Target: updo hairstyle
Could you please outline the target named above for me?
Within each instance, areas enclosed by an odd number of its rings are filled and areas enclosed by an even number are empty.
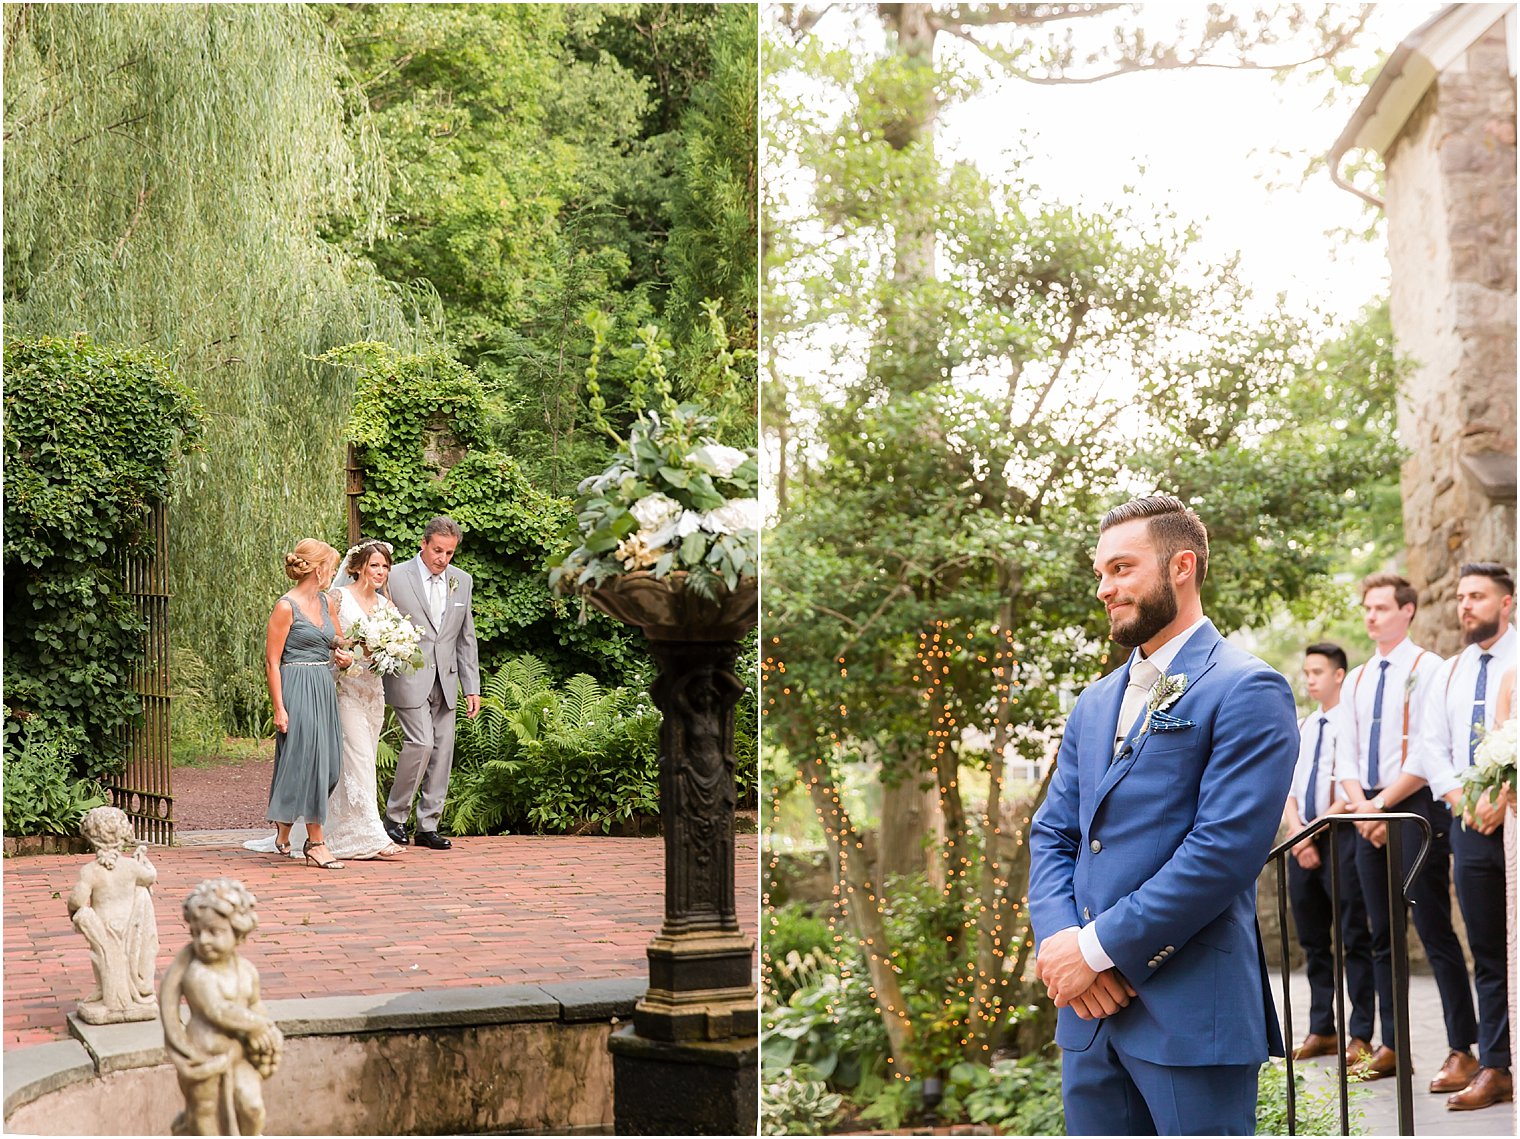
[[[365,540],[355,547],[343,569],[348,576],[356,581],[364,571],[372,555],[377,552],[382,556],[388,568],[393,565],[393,558],[389,544],[376,540]]]
[[[298,583],[324,566],[335,564],[339,556],[337,551],[328,544],[317,539],[307,538],[298,542],[292,551],[285,555],[285,572],[288,578]]]

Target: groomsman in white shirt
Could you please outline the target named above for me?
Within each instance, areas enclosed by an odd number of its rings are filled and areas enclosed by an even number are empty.
[[[1386,791],[1390,803],[1427,784],[1436,798],[1445,800],[1461,821],[1451,832],[1454,880],[1473,959],[1478,1002],[1478,1066],[1469,1083],[1446,1100],[1451,1110],[1473,1110],[1513,1100],[1509,1027],[1505,916],[1505,867],[1502,834],[1503,811],[1484,798],[1472,813],[1462,816],[1460,773],[1471,764],[1482,733],[1494,723],[1494,704],[1502,674],[1516,663],[1516,633],[1513,624],[1514,580],[1507,568],[1496,563],[1470,563],[1461,568],[1456,598],[1458,619],[1467,647],[1438,671],[1426,711],[1424,732],[1403,773]]]
[[[1369,1054],[1376,1007],[1370,936],[1355,865],[1356,831],[1348,824],[1328,828],[1295,846],[1288,867],[1288,892],[1299,942],[1306,954],[1306,972],[1310,988],[1309,1033],[1293,1054],[1295,1061],[1335,1054],[1342,1049],[1334,1010],[1335,984],[1332,926],[1338,919],[1351,1009],[1346,1026],[1350,1039],[1344,1046],[1351,1063]],[[1284,813],[1290,835],[1299,832],[1320,816],[1346,813],[1349,804],[1339,794],[1332,774],[1338,738],[1330,728],[1330,713],[1338,704],[1348,662],[1343,648],[1328,642],[1308,645],[1302,667],[1308,695],[1318,706],[1300,723],[1300,749]],[[1340,913],[1334,909],[1331,846],[1336,846]]]
[[[1400,783],[1400,773],[1423,729],[1424,709],[1443,669],[1443,658],[1410,642],[1406,633],[1416,611],[1417,593],[1407,580],[1395,574],[1373,574],[1361,582],[1364,625],[1377,650],[1373,658],[1350,672],[1343,683],[1340,702],[1332,715],[1338,735],[1337,778],[1352,809],[1368,814],[1394,810],[1423,815],[1432,827],[1430,853],[1408,892],[1415,924],[1437,983],[1450,1053],[1430,1087],[1432,1093],[1459,1092],[1468,1086],[1479,1067],[1470,1050],[1478,1035],[1467,965],[1452,925],[1449,875],[1451,814],[1444,802],[1434,800],[1423,779]],[[1403,865],[1389,870],[1384,823],[1369,820],[1357,824],[1356,864],[1372,937],[1374,972],[1381,1016],[1382,1046],[1356,1066],[1358,1073],[1371,1080],[1395,1074],[1391,922],[1408,920],[1405,912],[1389,914],[1388,875],[1406,876],[1419,849],[1419,835],[1409,826],[1400,834]]]

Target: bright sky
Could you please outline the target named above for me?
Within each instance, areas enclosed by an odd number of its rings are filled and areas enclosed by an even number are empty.
[[[1185,70],[1127,76],[1089,85],[1041,86],[1006,78],[989,82],[974,99],[951,107],[941,118],[937,144],[943,157],[968,159],[989,175],[1008,168],[1010,145],[1023,133],[1024,173],[1058,200],[1099,208],[1134,185],[1140,200],[1171,206],[1181,221],[1198,223],[1204,252],[1221,260],[1239,250],[1246,279],[1264,299],[1286,290],[1292,308],[1315,306],[1348,318],[1386,287],[1387,263],[1383,242],[1350,242],[1326,232],[1338,228],[1362,229],[1368,220],[1362,201],[1334,185],[1323,170],[1301,181],[1308,157],[1325,155],[1343,128],[1359,95],[1348,93],[1336,107],[1318,106],[1324,85],[1308,90],[1300,82],[1274,83],[1269,72]],[[1367,67],[1438,9],[1438,4],[1380,4],[1350,61]],[[812,32],[832,43],[858,42],[864,51],[880,48],[880,24],[836,4]],[[1150,4],[1141,17],[1161,35],[1168,33],[1181,12],[1199,16],[1202,5]],[[948,35],[939,36],[940,49],[979,61],[976,50]]]

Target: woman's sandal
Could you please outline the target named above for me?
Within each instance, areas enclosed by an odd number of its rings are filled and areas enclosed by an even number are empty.
[[[405,852],[405,848],[395,844],[392,844],[377,853],[374,857],[384,860],[393,860],[402,856]]]
[[[289,856],[291,849],[290,841],[282,842],[277,839],[274,842],[274,851],[281,856]]]
[[[328,870],[342,869],[345,865],[340,861],[330,858],[326,861],[321,861],[311,853],[314,849],[321,848],[326,849],[326,841],[314,843],[308,838],[303,845],[303,854],[307,863]]]

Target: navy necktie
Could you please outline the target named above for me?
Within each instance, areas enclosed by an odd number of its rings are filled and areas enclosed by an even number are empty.
[[[1475,762],[1475,753],[1481,734],[1486,729],[1486,701],[1487,669],[1493,654],[1485,652],[1480,657],[1480,665],[1476,683],[1470,729],[1469,748],[1469,766]]]
[[[1321,753],[1325,729],[1328,722],[1327,717],[1320,715],[1318,733],[1305,798],[1305,822],[1312,822],[1317,815],[1317,785],[1319,776]]]
[[[1374,698],[1373,714],[1370,731],[1368,765],[1368,787],[1376,789],[1379,785],[1379,763],[1381,742],[1382,708],[1386,685],[1387,671],[1391,662],[1383,659],[1380,663],[1380,675]]]

